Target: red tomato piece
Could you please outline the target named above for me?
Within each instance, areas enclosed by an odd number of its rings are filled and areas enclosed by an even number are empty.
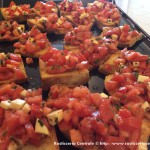
[[[12,54],[10,54],[10,59],[15,61],[20,62],[22,61],[22,58],[19,56],[15,54],[10,53]]]
[[[130,111],[126,109],[120,109],[118,114],[120,114],[118,115],[124,118],[128,118],[132,116]]]
[[[42,101],[42,96],[41,95],[37,95],[39,96],[30,97],[29,96],[26,100],[27,103],[31,105],[32,104],[40,105]]]
[[[104,123],[100,122],[101,121],[97,122],[96,120],[92,120],[92,127],[97,134],[104,136],[106,135],[108,129],[107,128]]]
[[[111,105],[109,100],[106,99],[105,101],[105,99],[101,101],[100,107],[99,112],[100,110],[100,116],[104,123],[107,123],[113,119],[114,115],[113,109]]]
[[[25,45],[25,49],[27,53],[32,54],[39,50],[39,47],[34,43],[27,41]]]
[[[21,110],[18,110],[18,112],[17,110],[15,114],[18,116],[19,120],[19,124],[21,125],[25,125],[24,124],[28,123],[30,118],[29,119],[29,115]]]
[[[117,81],[109,81],[105,83],[105,88],[109,91],[116,91],[118,89],[119,85]]]
[[[122,74],[116,73],[115,73],[112,78],[111,80],[116,81],[119,83],[123,83],[125,79],[125,78]]]
[[[4,67],[0,67],[0,80],[8,80],[14,77],[15,74],[13,73],[15,73],[13,68]]]

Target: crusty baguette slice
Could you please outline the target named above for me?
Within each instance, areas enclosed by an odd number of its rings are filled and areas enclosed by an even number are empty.
[[[103,27],[115,27],[119,25],[120,24],[120,20],[115,20],[117,21],[106,23],[108,22],[104,23],[106,22],[101,22],[96,15],[94,16],[96,24],[99,29],[103,30]]]
[[[34,18],[36,15],[34,12],[27,15],[23,15],[19,16],[21,15],[17,16],[12,17],[14,16],[10,16],[5,13],[5,9],[7,8],[1,8],[1,13],[4,18],[4,19],[8,20],[11,19],[17,21],[18,23],[27,21],[28,18]]]
[[[114,62],[121,54],[121,52],[119,51],[115,52],[117,53],[111,54],[111,55],[104,63],[100,65],[98,71],[103,74],[106,75],[111,74],[115,72],[115,66]],[[109,69],[106,69],[107,66],[109,66]]]
[[[0,37],[0,42],[9,41],[10,42],[14,42],[18,40],[19,40],[20,36],[14,37],[16,36],[12,37],[10,38],[12,39],[6,39],[2,37]],[[22,24],[18,26],[22,28],[22,33],[23,33],[25,29],[25,25]],[[20,33],[20,35],[21,35],[21,34]]]
[[[56,128],[52,127],[50,129],[50,136],[46,138],[42,141],[42,144],[38,147],[31,145],[28,144],[23,146],[23,147],[20,148],[23,150],[59,150],[59,147],[57,143],[58,143],[56,135],[55,129]]]
[[[41,60],[39,58],[39,66],[41,79],[42,85],[42,89],[45,90],[49,90],[50,86],[56,84],[64,84],[68,85],[77,86],[83,85],[87,83],[89,79],[89,73],[88,69],[79,70],[70,72],[66,72],[61,74],[49,74],[47,73],[45,67],[46,69],[45,63]]]

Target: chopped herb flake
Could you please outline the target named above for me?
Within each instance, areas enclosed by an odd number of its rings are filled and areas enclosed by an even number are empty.
[[[39,123],[42,127],[44,125],[42,121],[39,119],[38,120]]]

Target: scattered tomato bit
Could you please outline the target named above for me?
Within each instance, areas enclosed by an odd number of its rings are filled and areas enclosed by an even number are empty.
[[[32,64],[33,63],[33,59],[29,57],[26,58],[26,63],[28,64]]]

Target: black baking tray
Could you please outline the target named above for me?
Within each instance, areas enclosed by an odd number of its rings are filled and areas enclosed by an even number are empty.
[[[122,17],[120,24],[121,25],[122,25],[126,23],[130,25],[131,27],[132,28],[138,30],[138,31],[143,33],[143,39],[135,44],[134,46],[130,48],[136,51],[150,56],[150,36],[141,28],[122,10],[118,7],[119,11],[120,10]],[[25,58],[23,57],[24,62],[26,71],[29,79],[29,82],[26,83],[22,85],[25,88],[39,88],[41,87],[41,83],[38,64],[38,59],[34,59],[34,63],[29,65],[25,63]],[[100,93],[102,92],[106,92],[104,86],[104,80],[105,76],[101,74],[95,69],[90,72],[90,79],[88,83],[86,85],[90,90],[92,92],[96,92]],[[53,46],[61,50],[63,49],[63,36],[59,36],[54,34],[49,34],[47,35]],[[9,52],[13,52],[14,48],[13,47],[13,43],[5,42],[1,43],[0,44],[0,52],[5,52],[5,53]],[[36,0],[14,0],[15,3],[19,5],[20,4],[25,4],[23,3],[30,4],[32,8],[36,2]],[[58,137],[59,142],[65,142],[65,143],[69,142],[60,132],[58,128],[56,126],[56,130]],[[10,5],[11,0],[0,0],[0,7],[6,7]],[[60,148],[60,150],[79,150],[76,148],[71,146],[61,145]],[[93,34],[96,36],[100,34],[102,32],[95,26],[93,26],[92,29]],[[87,2],[92,2],[95,0],[80,0],[83,1],[84,6],[86,6]],[[47,92],[44,92],[43,94],[43,98],[46,99],[47,97]],[[60,0],[54,0],[54,2],[58,3],[62,1]],[[3,18],[0,14],[0,20],[3,20]],[[26,23],[24,23],[26,26],[26,30],[28,30]]]

